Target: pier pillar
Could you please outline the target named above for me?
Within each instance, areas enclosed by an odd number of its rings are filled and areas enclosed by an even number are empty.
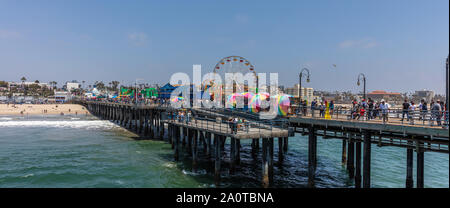
[[[138,111],[140,110],[134,109],[133,108],[134,120],[134,131],[137,133],[139,133],[138,125],[139,121],[139,115]]]
[[[268,169],[269,175],[269,187],[271,187],[273,186],[274,176],[274,170],[273,166],[274,162],[273,163],[274,147],[274,138],[269,138],[268,141],[268,165],[269,171]]]
[[[424,150],[419,146],[424,144],[420,142],[417,142],[417,160],[417,188],[424,188]]]
[[[354,163],[354,142],[353,140],[354,134],[350,134],[349,140],[348,143],[348,148],[347,155],[348,153],[347,162],[347,169],[349,174],[349,178],[352,179],[354,178],[354,170],[355,172]]]
[[[187,128],[183,127],[182,126],[183,131],[182,146],[184,148],[186,144],[186,139],[187,135],[186,137],[187,132]]]
[[[314,149],[315,148],[314,145],[315,141],[313,141],[317,139],[315,132],[316,134],[314,127],[310,127],[309,130],[308,149],[308,187],[313,188],[315,185],[314,181],[315,175],[315,156],[314,154],[316,153]]]
[[[232,137],[231,136],[230,153],[230,174],[234,174],[235,170],[236,162],[236,146],[237,146],[236,142],[236,138]]]
[[[240,165],[240,150],[241,146],[240,139],[236,139],[236,153],[235,151],[236,157],[235,155],[236,159],[236,164],[239,165]]]
[[[148,110],[144,110],[144,135],[147,137],[149,134],[149,129],[148,114]],[[170,134],[172,134],[172,131],[171,133],[169,129]],[[171,144],[173,143],[171,142],[170,142]]]
[[[179,148],[180,140],[180,127],[176,126],[173,126],[176,128],[173,128],[175,137],[174,136],[175,141],[174,144],[175,142],[174,153],[175,161],[178,161],[179,159],[179,152],[180,146]]]
[[[412,188],[414,187],[413,174],[413,149],[409,147],[408,147],[406,151],[407,151],[407,161],[406,178],[406,188]],[[408,144],[412,145],[412,142],[408,141]]]
[[[284,159],[284,155],[283,154],[284,150],[283,148],[284,138],[280,137],[278,139],[278,161],[279,165],[281,165]]]
[[[371,182],[371,173],[370,175],[371,169],[371,133],[368,131],[367,130],[364,134],[364,145],[363,164],[363,188],[370,188]]]
[[[259,139],[252,139],[252,151],[251,153],[253,158],[256,158],[257,154],[259,150]]]
[[[355,152],[355,167],[356,165],[355,174],[355,188],[361,188],[361,143],[360,139],[362,138],[356,138],[358,139],[355,144],[356,147]]]
[[[220,178],[221,154],[221,144],[220,140],[221,136],[215,135],[214,136],[216,141],[215,146],[215,185],[218,186],[219,186],[220,182]]]
[[[345,166],[347,162],[347,142],[344,138],[342,141],[342,166]]]
[[[193,171],[196,171],[197,169],[197,155],[198,151],[197,153],[198,147],[198,135],[199,131],[198,130],[194,130],[192,133],[193,138],[192,153],[193,162],[192,167],[193,167]]]
[[[288,151],[288,137],[284,137],[284,140],[283,149],[285,153]]]
[[[361,141],[358,139],[360,139],[359,137],[355,144],[356,147],[355,152],[355,168],[356,166],[355,173],[355,188],[361,188]]]
[[[266,188],[270,187],[270,178],[269,173],[270,175],[269,166],[269,160],[268,160],[270,153],[268,152],[269,146],[269,139],[267,138],[263,138],[262,141],[262,184],[264,188]]]
[[[206,136],[207,148],[206,154],[208,157],[208,159],[211,155],[212,144],[211,143],[211,134],[210,132],[206,132]]]

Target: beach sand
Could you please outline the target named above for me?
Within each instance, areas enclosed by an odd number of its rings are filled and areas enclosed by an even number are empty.
[[[80,105],[74,104],[15,104],[17,105],[9,104],[0,104],[0,115],[46,115],[44,114],[53,115],[59,115],[62,113],[65,115],[72,114],[83,115],[90,114],[85,107]]]

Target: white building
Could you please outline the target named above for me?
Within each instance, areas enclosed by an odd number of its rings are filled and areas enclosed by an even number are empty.
[[[66,86],[67,91],[72,92],[72,90],[78,89],[81,88],[81,84],[80,83],[68,82],[67,81]]]
[[[47,84],[49,83],[43,83],[27,82],[8,82],[8,87],[9,89],[23,86],[28,86],[36,84],[42,88],[47,88],[51,87]]]
[[[414,96],[418,98],[419,99],[423,99],[427,102],[429,102],[433,99],[435,95],[434,91],[429,90],[425,90],[425,89],[423,90],[415,91]]]
[[[63,103],[69,101],[71,99],[71,95],[70,92],[60,91],[55,91],[54,94],[54,99],[55,99],[54,101],[58,103]]]
[[[301,88],[302,100],[306,100],[309,102],[313,101],[314,99],[318,99],[318,97],[316,96],[314,96],[314,89],[312,88],[307,88],[303,87]],[[297,84],[293,86],[295,87],[285,89],[285,93],[288,94],[292,95],[293,97],[298,99],[299,97],[299,84]]]

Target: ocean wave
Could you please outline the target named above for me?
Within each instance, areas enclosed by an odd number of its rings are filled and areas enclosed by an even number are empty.
[[[0,121],[0,127],[35,127],[58,128],[62,128],[85,129],[108,129],[121,128],[121,127],[115,124],[108,121],[94,120],[85,121],[87,120],[53,121],[45,121],[40,120],[26,121],[11,121],[7,120],[9,121]]]
[[[12,120],[14,118],[6,117],[1,117],[0,120]]]

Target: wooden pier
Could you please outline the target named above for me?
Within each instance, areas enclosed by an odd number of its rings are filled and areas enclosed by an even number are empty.
[[[286,153],[288,149],[288,138],[297,133],[308,135],[308,186],[313,188],[317,164],[317,137],[319,136],[324,139],[342,139],[342,164],[346,166],[351,179],[354,180],[355,188],[371,188],[370,166],[371,160],[371,148],[373,144],[380,146],[393,146],[405,148],[407,161],[406,167],[405,186],[410,189],[414,186],[413,177],[413,152],[417,153],[417,178],[416,187],[420,188],[424,187],[424,152],[430,151],[448,154],[449,134],[448,129],[422,126],[405,125],[397,123],[387,124],[371,121],[357,121],[341,119],[328,119],[308,117],[289,117],[282,122],[257,120],[254,116],[240,112],[230,113],[223,110],[199,109],[189,109],[193,116],[184,120],[175,116],[178,110],[166,106],[152,105],[141,105],[110,103],[80,101],[92,114],[102,119],[109,120],[137,133],[141,139],[164,139],[171,144],[174,151],[174,160],[179,161],[183,149],[191,155],[193,172],[197,170],[200,150],[213,162],[215,183],[219,187],[222,170],[222,163],[229,162],[229,174],[235,174],[240,163],[241,140],[252,139],[251,146],[252,157],[256,157],[261,149],[262,160],[261,183],[264,188],[273,186],[274,151],[277,150],[278,164],[282,165]],[[246,120],[247,125],[237,129],[230,125],[227,120],[232,117],[238,117]],[[225,162],[223,158],[224,146],[227,139],[229,139],[230,146],[228,154],[230,159]],[[278,148],[274,148],[274,144],[277,139]]]

